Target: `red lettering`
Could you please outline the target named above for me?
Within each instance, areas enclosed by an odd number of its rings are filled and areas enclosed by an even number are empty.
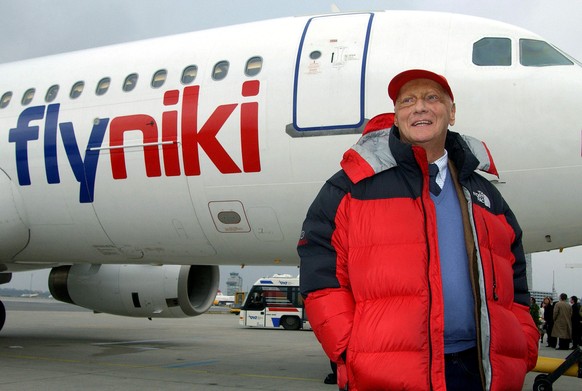
[[[218,106],[198,132],[198,112],[199,86],[193,86],[184,88],[182,111],[182,140],[183,148],[182,153],[183,157],[185,174],[191,176],[196,175],[200,175],[200,166],[198,146],[203,149],[208,156],[221,173],[241,173],[239,168],[216,138],[217,134],[238,104],[230,104]]]
[[[182,99],[181,126],[182,156],[185,176],[201,175],[200,156],[201,148],[220,172],[226,174],[243,172],[216,137],[238,105],[237,103],[221,105],[216,108],[202,126],[198,127],[198,111],[200,86],[191,86],[184,89]],[[132,146],[124,145],[124,133],[128,131],[141,131],[143,135],[143,146],[146,175],[150,177],[161,176],[161,171],[158,132],[156,121],[148,115],[131,115],[114,118],[110,125],[111,166],[114,179],[127,179],[125,156],[125,148]],[[261,172],[258,130],[258,102],[251,101],[240,104],[240,136],[242,163],[244,172]],[[161,142],[165,176],[181,176],[180,157],[178,138],[178,110],[167,110],[162,113]],[[257,79],[242,83],[242,97],[253,97],[259,95],[260,83]],[[169,90],[164,93],[163,105],[169,107],[179,104],[180,90]]]
[[[123,179],[127,178],[125,159],[124,142],[124,133],[127,131],[137,130],[142,132],[144,144],[158,142],[158,132],[157,125],[154,119],[147,115],[132,115],[114,118],[111,122],[110,127],[110,144],[111,148],[110,155],[113,179]],[[161,170],[158,145],[147,145],[143,147],[146,172],[147,177],[154,177],[161,176]]]
[[[177,137],[177,126],[178,112],[174,110],[164,112],[162,116],[162,147],[164,166],[166,176],[179,176],[181,172],[179,161],[179,155]],[[166,92],[164,95],[164,105],[169,106],[177,104],[179,99],[179,90],[172,90]],[[166,142],[171,142],[170,144],[166,144]]]
[[[261,172],[258,133],[258,102],[241,103],[241,116],[240,120],[241,134],[241,145],[243,164],[243,170],[246,172]],[[259,91],[259,80],[243,82],[242,91],[242,95],[246,97],[249,96],[256,96]]]

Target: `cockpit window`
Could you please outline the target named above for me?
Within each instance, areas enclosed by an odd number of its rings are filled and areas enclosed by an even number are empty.
[[[473,51],[472,60],[475,65],[482,66],[511,66],[511,41],[509,38],[487,37],[481,39],[473,44]]]
[[[520,63],[525,66],[534,66],[539,67],[561,65],[573,65],[573,62],[548,43],[544,41],[528,39],[520,39]]]

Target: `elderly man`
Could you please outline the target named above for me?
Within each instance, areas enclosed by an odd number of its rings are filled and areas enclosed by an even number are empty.
[[[365,134],[344,156],[341,170],[326,182],[307,213],[298,247],[301,263],[301,289],[309,319],[316,335],[330,359],[338,364],[338,384],[340,389],[359,390],[521,390],[525,375],[536,363],[539,334],[529,313],[529,299],[520,229],[515,217],[495,186],[474,171],[478,169],[496,173],[495,166],[484,143],[448,130],[454,124],[456,111],[452,89],[444,77],[426,70],[408,70],[395,76],[389,84],[388,93],[395,106],[394,125],[387,115],[372,119]]]

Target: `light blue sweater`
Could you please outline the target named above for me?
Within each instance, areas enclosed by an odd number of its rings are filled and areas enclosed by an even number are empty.
[[[430,195],[436,207],[439,250],[444,300],[445,326],[444,338],[445,344],[445,354],[462,351],[476,346],[476,333],[473,296],[469,273],[469,266],[464,235],[462,215],[457,193],[450,175],[446,175],[443,188],[439,196]]]

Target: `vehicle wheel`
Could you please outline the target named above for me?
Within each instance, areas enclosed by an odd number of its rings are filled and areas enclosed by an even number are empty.
[[[285,330],[299,330],[300,328],[300,320],[298,317],[292,316],[286,316],[281,318],[281,324]]]
[[[0,300],[0,329],[1,331],[3,327],[5,322],[6,317],[6,313],[4,304]]]
[[[546,374],[541,374],[537,376],[536,376],[533,387],[533,391],[552,391],[553,387],[552,388],[552,383],[547,379],[548,375]]]

